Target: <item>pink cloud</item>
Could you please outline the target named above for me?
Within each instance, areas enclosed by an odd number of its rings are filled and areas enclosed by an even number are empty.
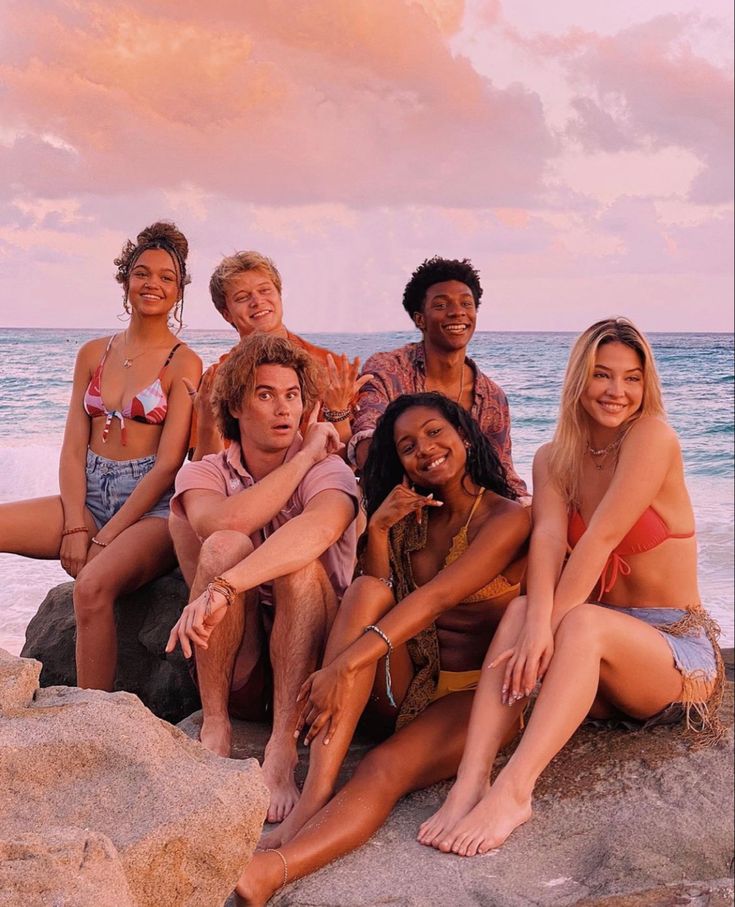
[[[523,202],[539,194],[545,161],[553,149],[538,96],[519,86],[500,91],[475,71],[466,58],[451,54],[446,36],[457,24],[463,4],[377,0],[345,4],[338,0],[306,5],[276,0],[251,6],[216,0],[205,5],[183,2],[114,6],[56,7],[54,13],[15,6],[15,27],[35,35],[0,70],[6,89],[0,100],[3,121],[21,137],[2,154],[18,191],[48,193],[55,179],[61,192],[122,192],[134,187],[175,187],[185,180],[213,193],[257,202],[442,203],[465,205]],[[50,132],[72,150],[49,149],[40,137]]]

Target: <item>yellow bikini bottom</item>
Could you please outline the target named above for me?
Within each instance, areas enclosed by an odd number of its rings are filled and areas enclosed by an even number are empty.
[[[475,690],[478,686],[481,673],[480,669],[464,671],[459,672],[451,671],[440,671],[436,688],[433,693],[430,702],[434,702],[444,697],[449,694],[462,691]]]

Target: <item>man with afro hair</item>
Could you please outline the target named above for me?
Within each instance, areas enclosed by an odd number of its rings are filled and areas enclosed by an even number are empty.
[[[366,361],[363,372],[372,376],[361,389],[353,422],[349,452],[350,458],[360,469],[365,462],[376,423],[390,402],[402,394],[436,390],[454,400],[470,412],[495,448],[507,472],[511,485],[520,496],[528,495],[525,484],[516,473],[512,463],[509,408],[505,393],[465,353],[475,330],[477,314],[483,292],[478,272],[469,260],[448,259],[436,256],[424,261],[413,273],[404,291],[402,304],[422,335],[421,340],[387,352],[376,353]]]

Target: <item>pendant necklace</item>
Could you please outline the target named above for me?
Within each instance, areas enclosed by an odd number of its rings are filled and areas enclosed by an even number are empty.
[[[142,350],[141,352],[131,357],[123,357],[122,368],[129,369],[134,361],[140,356],[144,354],[147,350]],[[126,347],[127,345],[127,332],[125,332],[124,336]]]

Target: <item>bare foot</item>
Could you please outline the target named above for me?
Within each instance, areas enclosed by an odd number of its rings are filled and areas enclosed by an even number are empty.
[[[217,755],[229,758],[231,754],[231,744],[232,728],[230,720],[225,716],[210,716],[204,717],[200,733],[200,741],[205,748]]]
[[[501,846],[513,831],[528,820],[532,814],[530,795],[518,796],[509,786],[498,779],[488,792],[464,818],[459,821],[449,834],[440,841],[438,849],[447,853],[451,852],[463,856],[472,856],[485,853]]]
[[[258,849],[277,848],[291,841],[306,823],[329,801],[331,793],[320,795],[304,790],[291,812],[279,826],[262,838],[258,845]]]
[[[489,791],[490,787],[487,780],[476,783],[472,782],[463,782],[458,779],[450,790],[448,795],[440,809],[421,825],[417,837],[419,843],[437,848],[459,821],[465,817]]]
[[[298,800],[300,795],[294,780],[294,771],[297,761],[295,747],[287,747],[282,750],[267,747],[262,765],[264,780],[270,791],[270,801],[266,821],[270,823],[282,822],[294,807]]]
[[[237,907],[263,907],[267,902],[283,885],[284,877],[283,862],[277,853],[256,852],[238,881],[235,891],[235,898]]]

